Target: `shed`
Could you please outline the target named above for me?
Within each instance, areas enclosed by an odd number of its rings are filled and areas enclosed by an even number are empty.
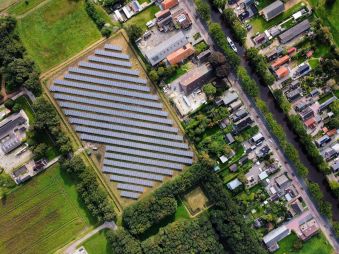
[[[165,9],[169,9],[174,7],[178,5],[179,3],[179,1],[177,0],[164,0],[161,4],[162,7],[165,11]]]
[[[234,190],[243,184],[241,183],[237,178],[233,180],[227,184],[227,186],[230,190]]]
[[[285,174],[283,174],[281,175],[275,179],[276,182],[279,187],[282,188],[290,181]]]
[[[225,139],[227,144],[231,144],[235,142],[235,141],[231,133],[227,133],[225,136]]]
[[[310,22],[306,19],[283,33],[279,35],[279,39],[281,43],[286,43],[290,41],[296,37],[310,29]]]
[[[289,73],[289,69],[283,66],[281,67],[277,70],[275,72],[276,77],[279,79],[280,79],[287,76]]]
[[[290,234],[291,230],[286,227],[286,225],[283,225],[273,230],[267,234],[263,237],[263,240],[268,249],[272,252],[278,249],[279,247],[277,243],[283,239]]]
[[[227,91],[223,97],[223,100],[222,98],[224,105],[228,106],[232,103],[236,101],[238,98],[238,94],[234,91]]]
[[[276,1],[264,8],[261,12],[264,17],[266,21],[268,21],[272,19],[280,14],[284,11],[284,3],[278,0],[279,1]]]
[[[231,172],[236,172],[238,168],[237,165],[238,164],[232,164],[229,168]]]

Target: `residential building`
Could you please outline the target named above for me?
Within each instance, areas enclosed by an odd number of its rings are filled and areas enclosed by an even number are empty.
[[[298,88],[288,92],[286,94],[287,99],[291,102],[292,102],[303,96],[302,89],[303,88],[298,87]]]
[[[332,171],[334,172],[338,172],[339,170],[339,160],[335,162],[334,162],[331,167]]]
[[[211,50],[209,49],[207,50],[206,50],[202,52],[198,55],[197,56],[198,61],[201,63],[207,61],[209,57],[211,54]]]
[[[237,100],[233,102],[229,105],[229,107],[231,112],[233,112],[238,109],[242,106],[242,102],[241,100]]]
[[[187,45],[188,41],[186,37],[182,31],[179,31],[167,40],[162,42],[158,45],[148,50],[145,54],[145,56],[148,60],[152,66],[153,66],[157,64],[166,58],[168,55],[177,50],[185,45]]]
[[[264,17],[266,21],[268,21],[272,19],[277,16],[283,12],[284,12],[284,3],[278,0],[279,1],[276,1],[266,7],[260,12]]]
[[[289,69],[283,66],[281,67],[275,71],[275,75],[277,79],[280,79],[286,77],[289,73]]]
[[[231,133],[227,133],[225,136],[226,143],[230,145],[231,144],[235,142],[235,140],[232,135]]]
[[[284,32],[278,36],[281,43],[286,43],[290,41],[296,37],[310,29],[310,23],[307,19],[294,26],[288,30]]]
[[[172,65],[177,64],[182,62],[186,59],[191,56],[195,53],[195,50],[193,46],[189,43],[180,48],[169,55],[167,57],[167,61]]]
[[[306,107],[303,111],[299,113],[300,116],[303,121],[305,121],[313,117],[315,117],[314,111],[313,111],[311,107]]]
[[[163,10],[170,9],[178,5],[179,3],[179,1],[177,0],[164,0],[161,4]]]
[[[242,119],[248,115],[248,111],[247,113],[246,109],[243,108],[239,110],[232,115],[231,116],[231,120],[232,118],[233,122],[236,122]]]
[[[290,181],[286,175],[284,174],[281,175],[276,178],[275,179],[276,184],[277,182],[278,187],[283,189],[284,188],[285,188]]]
[[[263,240],[265,244],[270,252],[273,252],[279,249],[279,247],[278,242],[285,238],[286,237],[291,233],[290,229],[287,228],[286,225],[283,225],[273,230],[263,237]]]
[[[251,126],[251,125],[254,121],[250,118],[252,117],[248,117],[246,118],[240,122],[239,122],[235,124],[234,123],[234,127],[233,134],[235,134],[239,133],[244,130]]]
[[[310,129],[314,129],[316,126],[316,121],[314,117],[310,118],[305,121],[304,122],[305,127]]]
[[[260,133],[258,133],[252,137],[252,142],[256,143],[254,144],[258,144],[260,143],[265,139],[263,135],[259,132]]]
[[[312,237],[313,235],[317,234],[319,230],[319,226],[318,224],[311,214],[309,214],[306,218],[299,222],[299,228],[300,232],[297,232],[298,237],[302,240],[305,241]]]
[[[319,147],[321,147],[325,144],[331,141],[331,139],[327,134],[325,135],[324,135],[316,140],[315,139],[315,144]]]
[[[168,10],[163,10],[156,13],[155,16],[156,18],[156,22],[159,28],[161,28],[165,26],[171,24],[169,23],[173,22],[172,15],[170,11],[170,10],[166,9]]]
[[[226,91],[222,98],[223,103],[225,106],[229,106],[232,103],[238,100],[239,97],[237,93],[233,90],[229,90],[227,91]]]
[[[203,65],[198,67],[185,74],[182,77],[179,83],[181,88],[184,92],[187,95],[191,94],[193,91],[198,89],[208,82],[213,78],[213,70],[209,64],[205,64]]]
[[[271,65],[271,66],[273,70],[276,70],[277,69],[282,65],[290,61],[290,57],[287,55],[284,56],[279,58]]]
[[[227,186],[230,190],[234,190],[243,184],[237,179],[239,178],[237,178],[233,180],[227,184]]]
[[[332,103],[337,99],[334,95],[333,97],[330,98],[321,104],[320,103],[319,110],[320,113],[324,110]]]
[[[175,21],[180,27],[180,28],[185,30],[191,27],[192,23],[192,22],[188,14],[184,9],[181,9],[172,14],[173,18]]]

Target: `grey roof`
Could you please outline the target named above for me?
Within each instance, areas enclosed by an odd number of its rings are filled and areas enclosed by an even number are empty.
[[[231,144],[235,141],[231,133],[227,133],[225,137],[227,139],[227,143],[230,144]]]
[[[4,153],[7,154],[9,153],[21,145],[21,141],[14,135],[10,135],[10,138],[9,138],[5,141],[1,143],[1,148]]]
[[[264,15],[266,20],[269,20],[275,17],[284,11],[284,3],[278,0],[269,5],[262,10],[263,15]]]
[[[170,54],[180,48],[187,44],[188,42],[185,35],[182,31],[181,31],[171,37],[167,40],[162,42],[158,45],[147,51],[145,54],[147,58],[153,67],[155,65],[164,59]]]
[[[18,126],[26,123],[26,119],[23,117],[22,117],[20,113],[17,113],[6,118],[2,121],[0,123],[0,139],[2,139],[14,131],[14,129]]]
[[[265,244],[269,247],[275,244],[290,234],[290,230],[284,225],[273,230],[263,237],[263,240]]]
[[[310,28],[310,22],[306,19],[283,33],[279,35],[280,42],[282,43],[286,43],[290,41],[302,33],[306,31]]]
[[[321,104],[320,103],[319,110],[320,111],[321,111],[325,109],[326,108],[337,99],[334,95],[333,97],[330,98]]]
[[[21,166],[23,167],[18,168],[20,169],[14,170],[12,174],[16,177],[20,176],[21,175],[26,173],[27,171],[27,167],[25,166]]]
[[[290,181],[285,174],[283,174],[281,175],[275,179],[276,183],[281,187],[282,186]]]
[[[237,178],[233,180],[227,184],[227,187],[231,190],[233,190],[242,185],[242,183],[237,179],[239,178]]]
[[[230,104],[238,99],[238,94],[235,92],[226,92],[223,98],[223,101],[225,105],[229,105]]]

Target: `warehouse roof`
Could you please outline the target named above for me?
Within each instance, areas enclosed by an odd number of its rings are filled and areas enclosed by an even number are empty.
[[[290,41],[302,33],[306,31],[310,28],[310,23],[307,19],[294,26],[280,35],[279,36],[281,43],[286,43]]]

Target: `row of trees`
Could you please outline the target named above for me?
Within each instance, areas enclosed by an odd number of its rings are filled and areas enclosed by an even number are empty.
[[[163,64],[161,64],[156,68],[152,68],[149,72],[149,76],[152,81],[157,84],[161,83],[160,82],[169,78],[175,74],[178,68],[178,65],[171,65],[167,66]]]
[[[0,73],[2,73],[4,78],[6,82],[6,90],[10,92],[15,91],[21,88],[21,87],[25,87],[36,95],[41,95],[41,86],[39,81],[39,77],[40,73],[32,60],[28,57],[24,48],[15,30],[16,26],[16,20],[10,16],[0,17]]]
[[[232,29],[232,32],[237,41],[243,45],[245,44],[247,35],[247,31],[246,30],[241,23],[232,8],[227,8],[223,11],[223,15],[222,16],[227,25]]]
[[[75,180],[78,193],[79,193],[80,197],[93,217],[99,222],[102,223],[106,221],[111,221],[115,219],[116,215],[113,209],[113,206],[110,201],[106,192],[100,187],[97,179],[94,172],[89,168],[85,165],[81,158],[76,156],[69,160],[65,159],[60,162],[62,170],[68,173]]]
[[[111,27],[105,26],[105,19],[101,17],[96,8],[95,4],[90,0],[86,0],[85,3],[85,9],[88,15],[93,21],[96,25],[99,30],[100,30],[101,34],[107,38],[111,35],[112,31]]]
[[[248,74],[245,68],[241,66],[239,66],[237,70],[237,75],[240,84],[247,94],[253,97],[257,97],[259,93],[259,89],[256,83]]]

